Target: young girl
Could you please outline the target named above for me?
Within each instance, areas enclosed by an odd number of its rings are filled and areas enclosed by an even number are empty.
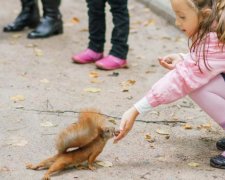
[[[136,118],[139,114],[147,111],[159,105],[173,102],[187,95],[188,95],[225,130],[225,74],[225,46],[225,0],[171,0],[171,2],[173,9],[176,14],[176,24],[189,38],[192,42],[190,49],[190,53],[186,54],[173,54],[159,59],[160,63],[162,66],[171,70],[164,77],[154,84],[146,96],[139,101],[132,107],[123,114],[120,126],[120,134],[115,139],[115,143],[121,139],[131,130]],[[225,168],[225,138],[216,143],[218,148],[219,149],[224,151],[221,155],[211,158],[210,163],[213,167]]]
[[[127,63],[126,58],[128,51],[128,43],[127,45],[129,30],[129,17],[127,5],[127,0],[85,0],[87,1],[89,21],[89,43],[88,48],[79,54],[75,54],[72,58],[73,62],[83,64],[96,62],[96,67],[107,70],[111,70],[120,68],[125,67]],[[111,7],[111,11],[113,18],[114,29],[113,29],[111,38],[112,48],[107,57],[103,57],[105,38],[106,25],[105,18],[105,5],[107,1]]]

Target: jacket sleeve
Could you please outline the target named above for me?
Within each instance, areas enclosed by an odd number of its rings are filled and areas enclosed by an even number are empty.
[[[149,106],[154,107],[163,104],[167,104],[175,101],[181,98],[204,85],[208,83],[212,79],[219,74],[225,71],[225,52],[218,47],[218,42],[217,38],[213,36],[210,41],[207,51],[207,62],[209,69],[205,65],[202,56],[196,57],[195,53],[189,53],[183,56],[183,60],[178,63],[174,69],[167,73],[167,74],[154,84],[145,97],[148,100]],[[198,66],[196,59],[200,57],[199,61],[200,63]]]

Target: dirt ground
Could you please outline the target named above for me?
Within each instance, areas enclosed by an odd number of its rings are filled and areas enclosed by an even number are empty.
[[[151,12],[145,6],[134,0],[129,0],[129,5],[131,20],[131,28],[129,40],[130,48],[128,58],[129,68],[113,71],[104,71],[96,69],[94,64],[84,65],[73,64],[70,59],[72,55],[86,48],[88,41],[86,6],[85,1],[64,0],[61,7],[64,23],[64,34],[46,39],[40,40],[29,40],[25,37],[30,30],[27,29],[19,33],[6,33],[0,32],[0,109],[1,113],[0,120],[0,180],[32,180],[41,179],[45,171],[33,171],[25,169],[25,164],[31,162],[37,162],[55,153],[54,143],[55,137],[62,128],[75,121],[81,108],[94,107],[100,109],[102,113],[114,117],[118,127],[121,114],[145,94],[152,84],[167,72],[158,65],[157,57],[174,52],[187,52],[187,42],[184,36],[175,28]],[[215,146],[215,142],[224,136],[223,130],[203,112],[187,97],[170,105],[161,106],[146,114],[139,117],[133,129],[126,138],[116,145],[110,141],[98,159],[102,161],[108,161],[112,163],[112,167],[98,167],[96,171],[70,169],[56,175],[51,179],[60,180],[80,179],[107,180],[115,179],[128,180],[144,179],[155,180],[209,180],[213,179],[224,180],[224,170],[210,168],[209,163],[209,158],[220,153]],[[19,1],[15,0],[2,1],[0,15],[1,19],[0,28],[12,21],[20,9]],[[107,5],[107,32],[106,55],[110,48],[110,35],[112,27],[111,16]]]

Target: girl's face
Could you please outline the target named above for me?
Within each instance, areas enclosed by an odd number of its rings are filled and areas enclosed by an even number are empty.
[[[193,36],[197,31],[199,26],[199,20],[198,15],[196,10],[187,3],[189,3],[188,0],[171,0],[171,4],[174,11],[176,15],[176,26],[181,30],[189,37]]]

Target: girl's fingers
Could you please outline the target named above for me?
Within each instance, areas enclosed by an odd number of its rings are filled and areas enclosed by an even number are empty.
[[[170,66],[169,64],[164,61],[161,61],[161,65],[166,68],[168,69]]]
[[[116,143],[123,138],[126,134],[127,133],[123,130],[121,131],[120,131],[119,135],[114,138],[114,143]]]

